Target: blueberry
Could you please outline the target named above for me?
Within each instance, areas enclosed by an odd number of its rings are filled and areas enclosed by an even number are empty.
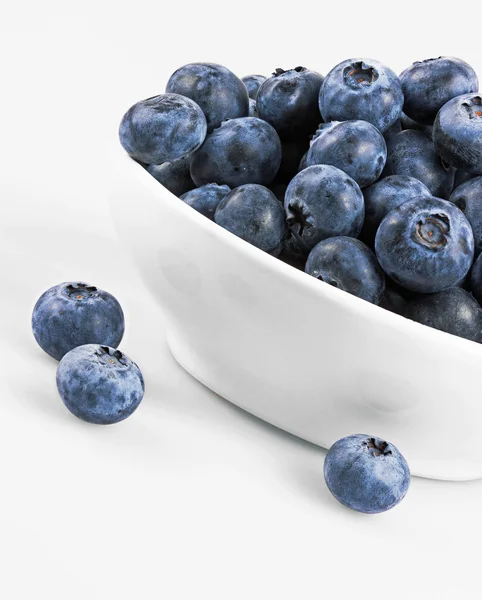
[[[119,132],[120,142],[127,153],[135,159],[146,164],[160,164],[180,158],[199,148],[206,136],[206,118],[197,104],[188,98],[175,94],[163,94],[136,103],[125,114],[121,122]]]
[[[305,247],[301,245],[298,239],[290,232],[283,242],[282,250],[279,256],[279,259],[299,270],[304,271],[306,262],[308,256],[308,252]]]
[[[365,187],[375,182],[379,177],[385,164],[387,156],[387,149],[385,141],[378,129],[368,122],[359,120],[340,122],[333,122],[321,126],[312,142],[308,152],[307,161],[308,166],[319,164],[325,164],[334,166],[342,170],[358,183],[359,187]]]
[[[281,143],[281,164],[275,179],[275,182],[279,182],[288,184],[298,172],[299,166],[304,154],[308,151],[310,143],[309,137],[305,137],[300,139],[290,140],[283,140]]]
[[[207,184],[186,193],[181,196],[181,200],[205,216],[212,220],[214,219],[214,214],[219,203],[231,190],[227,185],[218,185],[213,183],[211,184]]]
[[[187,155],[171,162],[166,162],[160,165],[147,165],[146,169],[154,178],[176,196],[179,196],[196,187],[190,175],[190,166],[191,156]]]
[[[393,285],[391,281],[387,279],[385,283],[385,290],[380,302],[379,306],[389,311],[399,315],[404,315],[406,308],[407,303],[407,299],[400,292],[397,286]]]
[[[250,98],[249,103],[249,109],[248,116],[253,117],[258,117],[258,113],[256,101]]]
[[[456,285],[468,272],[472,263],[474,252],[474,243],[473,234],[469,223],[462,212],[450,202],[436,198],[429,198],[423,196],[405,202],[387,214],[379,226],[375,240],[375,248],[378,260],[387,275],[400,285],[415,292],[430,293],[442,291]]]
[[[457,170],[455,173],[454,186],[454,190],[459,186],[469,180],[475,177],[475,175],[465,172],[467,171]]]
[[[248,183],[254,183],[269,185],[273,180],[279,168],[281,160],[281,143],[275,130],[266,122],[257,118],[248,117],[226,121],[217,129],[207,136],[206,140],[199,150],[194,154],[191,163],[191,177],[198,186],[214,182],[228,185],[232,188]]]
[[[470,284],[472,292],[475,297],[479,303],[482,303],[482,260],[481,258],[482,254],[479,254],[479,256],[474,263],[471,272]]]
[[[454,190],[450,197],[450,201],[454,203],[465,215],[471,226],[474,235],[475,253],[476,258],[482,250],[482,175],[471,179],[462,184]]]
[[[402,112],[400,120],[402,126],[402,130],[411,129],[422,131],[432,136],[433,129],[432,125],[426,125],[415,121]]]
[[[305,272],[326,283],[374,304],[378,304],[383,294],[385,285],[385,278],[373,252],[364,244],[360,241],[350,237],[340,236],[327,239],[318,243],[311,251],[306,262]]]
[[[388,128],[384,133],[383,136],[385,140],[387,147],[388,148],[390,144],[396,135],[402,131],[402,124],[400,119],[398,119],[395,123]]]
[[[110,294],[86,283],[69,282],[60,284],[49,289],[41,295],[34,307],[32,318],[32,326],[34,337],[42,349],[51,356],[59,360],[69,351],[78,346],[90,343],[98,343],[116,347],[120,344],[124,333],[124,315],[121,307],[117,300]]]
[[[277,69],[270,78],[265,81],[259,89],[256,101],[260,118],[264,119],[274,127],[282,139],[290,139],[302,137],[313,132],[320,120],[320,115],[318,107],[318,97],[323,78],[320,74],[302,67],[297,67],[290,70]]]
[[[432,124],[440,108],[454,97],[473,92],[478,92],[478,81],[475,71],[465,61],[452,57],[438,57],[415,63],[402,72],[400,79],[404,96],[404,111],[408,117],[421,124]]]
[[[271,254],[276,255],[281,251],[283,242],[286,235],[286,227],[282,205],[271,191],[262,185],[254,184],[241,185],[233,190],[221,200],[216,210],[214,218],[216,223],[247,242]]]
[[[266,79],[266,76],[261,75],[252,74],[254,75],[249,75],[242,78],[242,82],[243,82],[248,92],[249,98],[256,100],[259,88]]]
[[[249,99],[248,92],[244,84],[236,75],[226,68],[220,65],[211,63],[192,63],[183,66],[172,74],[166,86],[166,92],[171,92],[190,98],[199,105],[206,117],[208,132],[218,127],[224,120],[247,116],[249,109]]]
[[[346,436],[334,443],[326,455],[324,465],[324,475],[328,488],[336,499],[346,506],[357,511],[370,514],[383,512],[392,508],[404,498],[408,490],[410,482],[410,472],[406,460],[395,446],[379,438],[361,434]]]
[[[120,351],[107,346],[94,344],[88,344],[77,347],[66,354],[59,364],[57,371],[57,385],[59,393],[65,405],[74,415],[83,420],[95,424],[112,424],[123,420],[132,414],[139,405],[144,395],[144,381],[139,367],[124,354]]]
[[[443,106],[436,117],[433,129],[433,138],[436,150],[443,160],[454,167],[476,175],[482,175],[482,95],[468,94],[453,99]]]
[[[372,247],[375,239],[376,232],[382,220],[389,212],[409,199],[416,197],[425,197],[430,198],[431,194],[427,187],[420,181],[412,177],[399,175],[393,175],[385,178],[364,189],[363,192],[365,204],[365,220],[360,238]]]
[[[452,191],[455,171],[437,155],[433,142],[427,134],[414,130],[405,130],[396,135],[388,154],[388,160],[392,174],[414,177],[424,183],[434,196],[447,199]]]
[[[304,247],[310,250],[320,241],[327,238],[343,235],[353,237],[357,237],[362,227],[364,215],[364,206],[363,195],[357,183],[342,171],[336,167],[325,165],[318,165],[308,167],[295,176],[287,188],[284,204],[287,217],[287,222],[290,229]]]
[[[404,316],[425,325],[454,335],[478,342],[482,342],[482,311],[479,304],[470,293],[459,287],[454,287],[437,293],[422,295],[408,303],[405,309]]]
[[[398,76],[390,69],[377,61],[369,59],[349,59],[335,66],[326,77],[321,87],[319,99],[319,108],[324,121],[364,120],[370,122],[383,133],[400,118],[403,104],[403,96]]]

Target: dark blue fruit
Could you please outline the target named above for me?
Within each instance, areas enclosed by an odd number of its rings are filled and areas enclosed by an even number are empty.
[[[258,113],[256,101],[250,98],[249,103],[249,109],[248,116],[253,117],[258,117]]]
[[[479,304],[470,293],[459,287],[454,287],[437,293],[420,296],[407,304],[404,316],[425,325],[454,335],[478,342],[482,342],[482,311]]]
[[[147,165],[146,169],[154,178],[176,196],[179,196],[196,187],[190,175],[190,166],[191,156],[187,155],[171,162],[166,162],[160,165]]]
[[[312,142],[307,157],[307,163],[309,167],[318,164],[325,164],[334,166],[342,170],[358,183],[359,187],[365,187],[375,182],[379,177],[385,164],[387,156],[387,148],[384,138],[377,128],[365,121],[354,120],[342,122],[333,122],[320,125],[315,137]]]
[[[357,511],[370,514],[383,512],[394,507],[406,496],[410,483],[410,472],[406,460],[395,446],[379,438],[361,434],[356,434],[341,439],[334,443],[326,455],[324,465],[324,475],[328,488],[336,499],[346,506]]]
[[[478,81],[475,71],[465,61],[452,57],[438,57],[415,63],[401,73],[400,79],[404,96],[404,113],[410,118],[419,123],[431,125],[441,107],[454,97],[473,92],[478,92]]]
[[[192,63],[183,66],[172,74],[166,86],[166,92],[176,93],[191,99],[199,105],[206,117],[208,132],[218,127],[224,120],[247,116],[249,108],[249,96],[245,85],[236,75],[226,68],[218,64],[210,63]]]
[[[364,189],[363,192],[365,203],[365,218],[362,232],[360,236],[368,245],[372,246],[374,242],[376,232],[383,218],[392,210],[406,201],[416,197],[425,197],[430,198],[431,194],[427,187],[420,181],[412,177],[397,175],[393,175],[385,178]]]
[[[299,270],[304,271],[307,258],[309,252],[304,246],[300,244],[299,239],[290,232],[289,232],[283,243],[282,250],[278,258],[282,261],[290,265]]]
[[[374,254],[367,246],[357,239],[342,236],[327,239],[320,242],[311,250],[306,263],[305,272],[314,277],[326,283],[374,304],[379,304],[383,294],[385,285],[385,279],[384,274],[378,263]]]
[[[387,214],[379,226],[375,240],[375,247],[377,258],[385,273],[397,283],[414,292],[429,293],[439,292],[454,286],[465,277],[471,266],[474,254],[474,240],[472,230],[469,223],[462,212],[453,203],[436,198],[421,197],[408,200]]]
[[[466,172],[461,170],[457,170],[455,174],[454,185],[454,190],[459,186],[469,180],[475,177],[475,175]]]
[[[227,185],[218,185],[213,183],[211,184],[207,184],[183,194],[180,198],[187,204],[205,216],[212,220],[214,219],[214,214],[219,203],[231,190]]]
[[[389,311],[399,315],[404,315],[406,308],[407,303],[407,299],[403,296],[397,288],[390,280],[386,280],[385,285],[385,290],[383,295],[380,301],[379,306]]]
[[[433,128],[432,125],[426,125],[415,121],[402,112],[400,120],[402,126],[402,130],[411,129],[422,131],[432,136],[432,132]]]
[[[139,405],[144,395],[144,381],[139,367],[124,354],[120,351],[103,345],[89,344],[77,347],[66,354],[59,364],[57,371],[57,385],[59,393],[66,407],[77,417],[90,423],[99,424],[112,424],[123,420],[132,414]]]
[[[160,164],[180,158],[198,149],[206,137],[206,120],[202,111],[197,104],[188,98],[175,94],[163,94],[136,103],[126,112],[121,122],[119,132],[120,142],[127,153],[135,159],[145,164]]]
[[[482,175],[482,96],[477,94],[467,94],[453,99],[443,106],[436,117],[433,129],[433,138],[436,151],[449,165],[476,175]]]
[[[318,97],[323,78],[320,74],[302,67],[297,67],[287,71],[278,68],[270,78],[265,81],[258,90],[258,94],[256,99],[259,116],[271,124],[276,130],[282,139],[291,139],[305,136],[315,131],[320,119],[320,115],[318,107]]]
[[[233,188],[248,183],[254,183],[269,185],[273,180],[279,168],[281,160],[281,143],[277,134],[273,127],[266,122],[257,118],[248,117],[226,121],[217,129],[207,136],[206,140],[199,150],[194,154],[191,163],[191,176],[196,185],[200,186],[214,182],[227,185]]]
[[[462,184],[454,190],[450,197],[450,201],[454,203],[464,214],[471,225],[474,236],[475,252],[476,258],[482,250],[482,175],[471,179]]]
[[[455,170],[438,156],[431,138],[423,132],[414,130],[405,130],[398,134],[391,145],[388,157],[388,161],[392,174],[414,177],[424,183],[435,197],[448,199],[453,188]]]
[[[333,121],[362,120],[370,122],[383,133],[396,122],[400,117],[403,105],[403,96],[398,76],[390,69],[377,61],[369,59],[349,59],[339,64],[331,70],[324,80],[320,90],[319,107],[324,122]]]
[[[259,88],[266,79],[266,76],[260,75],[252,74],[254,75],[249,75],[242,78],[242,82],[243,82],[248,92],[248,94],[251,99],[256,100]]]
[[[482,303],[482,260],[481,258],[482,254],[479,254],[479,256],[473,265],[471,272],[470,286],[473,294],[479,303]]]
[[[85,344],[92,343],[103,344],[116,347],[120,344],[124,333],[124,317],[122,309],[116,298],[107,292],[85,283],[69,282],[60,284],[49,289],[39,298],[34,308],[32,318],[32,327],[35,338],[42,349],[48,354],[58,360],[75,347]]]
[[[253,184],[241,185],[233,190],[221,200],[215,213],[214,219],[216,223],[247,242],[273,255],[278,255],[282,249],[282,245],[287,233],[282,205],[271,191],[262,185]]]
[[[302,246],[309,250],[322,240],[328,238],[341,235],[353,237],[357,237],[362,227],[364,215],[364,206],[363,195],[357,183],[341,170],[329,165],[317,165],[308,167],[295,176],[286,190],[284,205],[287,217],[287,223],[290,229]]]

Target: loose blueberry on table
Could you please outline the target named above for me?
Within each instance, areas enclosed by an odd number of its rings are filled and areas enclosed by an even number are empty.
[[[472,266],[482,249],[482,105],[477,75],[469,64],[455,57],[441,57],[415,62],[398,76],[392,69],[374,59],[352,58],[339,63],[325,76],[304,66],[285,70],[277,67],[271,76],[253,74],[239,78],[226,67],[213,63],[192,63],[178,68],[167,82],[166,93],[135,104],[122,119],[120,137],[125,150],[170,191],[194,209],[242,239],[320,280],[396,313],[464,338],[481,341],[461,328],[444,326],[448,311],[436,319],[443,303],[436,296],[425,299],[419,295],[451,291],[440,298],[453,302],[454,315],[463,306],[479,310],[482,299],[482,262]],[[422,318],[419,306],[430,312],[430,318]]]

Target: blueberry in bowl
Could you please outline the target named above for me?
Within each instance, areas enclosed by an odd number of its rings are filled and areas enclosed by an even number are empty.
[[[353,120],[342,122],[332,122],[321,125],[316,134],[310,146],[306,160],[308,166],[319,164],[332,165],[342,170],[358,183],[361,188],[368,186],[378,180],[385,165],[387,154],[386,142],[377,128],[365,121]]]
[[[422,196],[407,201],[391,211],[384,217],[376,233],[375,248],[378,261],[387,275],[397,283],[409,290],[420,293],[433,293],[442,291],[454,286],[468,274],[474,255],[474,237],[469,223],[461,210],[452,203],[441,199]]]
[[[442,106],[452,99],[458,96],[478,91],[478,78],[473,68],[466,62],[458,58],[443,56],[416,62],[401,73],[400,78],[404,99],[404,113],[419,124],[431,125]]]
[[[325,122],[332,121],[361,120],[367,121],[383,132],[390,128],[401,116],[403,105],[403,95],[400,81],[397,75],[389,68],[377,61],[370,59],[349,59],[335,66],[326,76],[320,89],[319,102],[320,113]]]
[[[242,81],[246,87],[250,99],[255,100],[257,96],[259,88],[263,82],[267,79],[264,75],[254,74],[253,75],[249,75],[242,77]]]
[[[357,183],[341,170],[335,167],[327,165],[313,165],[303,170],[294,177],[286,190],[284,203],[288,225],[291,231],[299,241],[301,245],[308,249],[312,248],[319,242],[329,237],[342,236],[357,237],[361,230],[364,216],[364,208],[363,195]]]
[[[218,185],[214,183],[205,185],[187,192],[179,197],[181,200],[205,216],[212,220],[214,219],[214,214],[220,202],[231,190],[228,185]]]
[[[245,84],[237,76],[224,66],[213,63],[192,63],[183,66],[176,70],[170,77],[166,87],[166,92],[180,95],[189,98],[195,102],[205,114],[208,133],[220,126],[224,120],[247,116],[249,109],[249,96]]]
[[[453,167],[475,175],[482,175],[482,95],[476,94],[465,94],[451,100],[441,108],[436,117],[433,128],[433,138],[436,150],[443,160]]]
[[[478,257],[482,250],[482,176],[477,176],[466,181],[454,189],[449,199],[452,202],[463,212],[470,224],[474,235],[475,251],[475,256]]]
[[[259,116],[271,124],[276,130],[282,139],[296,139],[314,132],[320,120],[320,113],[318,107],[318,98],[323,76],[316,72],[300,66],[286,71],[279,68],[260,86],[256,99]]]
[[[188,154],[169,162],[165,162],[159,165],[153,164],[146,166],[146,170],[161,184],[173,194],[180,197],[182,195],[196,187],[190,175],[190,166],[191,156]]]

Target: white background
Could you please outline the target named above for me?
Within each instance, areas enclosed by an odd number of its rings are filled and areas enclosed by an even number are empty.
[[[107,200],[109,177],[105,157],[123,112],[137,100],[163,92],[168,75],[183,63],[203,60],[223,63],[240,75],[304,65],[326,73],[335,63],[352,56],[374,57],[400,71],[413,61],[445,54],[465,58],[482,74],[480,43],[480,3],[416,2],[295,2],[285,9],[281,2],[113,2],[30,2],[3,3],[0,13],[0,278],[0,598],[7,600],[32,599],[67,600],[236,599],[319,598],[480,598],[480,538],[482,534],[482,481],[460,484],[414,479],[406,500],[396,509],[380,516],[364,516],[343,508],[330,495],[322,479],[324,451],[268,426],[210,393],[180,369],[166,350],[163,316],[141,284],[111,225]],[[30,313],[37,296],[52,284],[82,278],[115,294],[125,308],[128,329],[121,348],[142,366],[148,386],[144,402],[132,418],[113,427],[90,426],[73,418],[62,405],[55,388],[55,363],[36,346],[30,331]]]

